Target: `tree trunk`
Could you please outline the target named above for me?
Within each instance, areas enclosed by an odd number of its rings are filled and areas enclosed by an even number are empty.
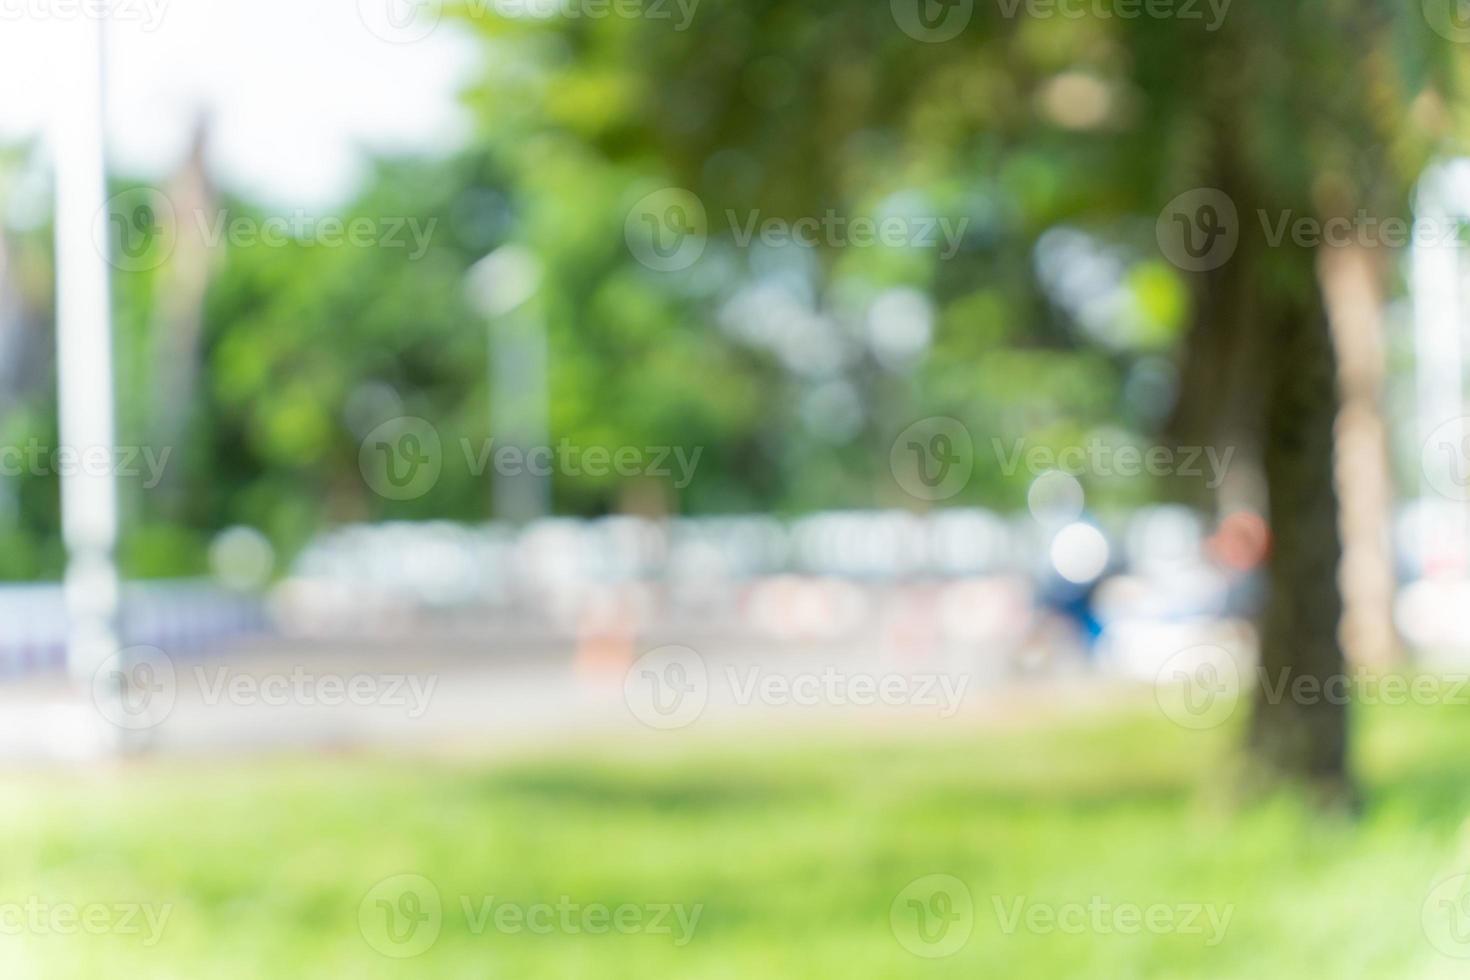
[[[1355,668],[1382,669],[1400,659],[1393,617],[1395,586],[1391,530],[1393,487],[1388,447],[1388,426],[1383,409],[1386,368],[1383,315],[1385,269],[1373,250],[1357,245],[1320,249],[1318,266],[1338,368],[1340,408],[1336,424],[1336,483],[1341,515],[1342,560],[1339,581],[1343,599],[1343,621],[1340,635],[1347,663]]]
[[[1337,501],[1333,481],[1333,429],[1338,405],[1334,351],[1319,289],[1307,298],[1281,304],[1258,324],[1265,329],[1265,391],[1262,450],[1272,535],[1268,572],[1268,594],[1260,626],[1260,669],[1248,741],[1254,770],[1270,782],[1286,779],[1305,783],[1335,802],[1352,798],[1346,770],[1347,710],[1339,694],[1345,664],[1338,637],[1342,606],[1338,582],[1340,547]]]
[[[1271,533],[1263,608],[1258,612],[1259,658],[1255,684],[1243,683],[1253,701],[1246,741],[1246,793],[1283,783],[1309,786],[1327,804],[1350,804],[1353,799],[1347,769],[1347,708],[1343,701],[1344,658],[1339,636],[1343,607],[1338,576],[1342,550],[1334,475],[1334,428],[1338,412],[1337,365],[1316,251],[1287,241],[1272,244],[1253,225],[1258,215],[1312,212],[1301,203],[1311,198],[1304,188],[1273,188],[1240,151],[1239,126],[1233,123],[1234,102],[1229,102],[1214,123],[1213,155],[1199,183],[1221,189],[1236,207],[1241,225],[1238,247],[1225,263],[1196,279],[1196,312],[1181,377],[1181,401],[1173,418],[1175,434],[1243,450],[1236,485],[1222,487],[1213,503],[1223,507],[1264,511]]]
[[[187,444],[201,362],[201,346],[207,289],[220,253],[205,240],[201,215],[212,221],[218,216],[219,203],[207,173],[205,158],[209,130],[202,119],[196,123],[189,155],[166,189],[174,209],[177,229],[174,251],[161,271],[159,299],[154,328],[153,396],[147,430],[158,446],[172,449],[177,457],[187,457]],[[154,491],[156,515],[188,523],[189,498],[183,466],[167,467]]]

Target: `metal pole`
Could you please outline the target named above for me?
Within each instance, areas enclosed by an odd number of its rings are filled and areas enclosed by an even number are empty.
[[[470,295],[487,320],[489,335],[489,366],[488,371],[491,426],[495,448],[512,447],[520,451],[523,464],[503,473],[491,455],[494,517],[513,524],[523,524],[549,515],[551,503],[548,384],[549,358],[544,315],[537,300],[543,272],[539,260],[523,247],[511,245],[502,247],[478,263],[470,272]]]
[[[58,73],[60,98],[53,125],[56,202],[56,261],[60,444],[83,460],[106,452],[109,461],[115,458],[109,261],[104,236],[94,236],[94,224],[106,221],[103,92],[103,20],[99,17],[81,17],[66,25],[71,34]],[[68,556],[65,585],[68,620],[67,667],[74,678],[89,684],[98,668],[118,651],[119,580],[113,557],[119,520],[113,466],[73,466],[61,476],[62,525]]]

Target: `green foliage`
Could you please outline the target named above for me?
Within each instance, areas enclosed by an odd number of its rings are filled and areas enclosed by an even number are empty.
[[[655,487],[663,508],[687,513],[912,504],[886,472],[893,435],[918,418],[948,415],[963,420],[977,441],[976,475],[953,503],[1013,507],[1023,500],[1029,473],[1004,471],[987,447],[1021,438],[1048,446],[1104,433],[1139,442],[1161,427],[1178,347],[1197,301],[1185,276],[1159,259],[1152,224],[1161,204],[1187,188],[1223,184],[1243,202],[1317,215],[1358,206],[1400,214],[1422,161],[1466,130],[1458,87],[1467,68],[1427,26],[1417,6],[1320,0],[1231,6],[1218,32],[1187,20],[1005,16],[997,5],[976,4],[968,29],[944,44],[921,44],[897,30],[886,4],[701,1],[685,32],[660,19],[498,19],[479,6],[463,18],[485,52],[480,75],[463,97],[476,126],[469,147],[449,161],[381,160],[364,190],[338,216],[435,222],[429,251],[414,261],[402,249],[221,246],[206,303],[200,378],[166,493],[127,493],[128,525],[175,525],[200,544],[219,527],[242,522],[266,529],[286,557],[325,522],[394,517],[485,518],[491,501],[489,482],[460,464],[462,439],[477,447],[490,435],[486,321],[465,296],[465,272],[506,243],[529,248],[545,268],[537,309],[549,330],[552,439],[586,447],[674,445],[704,450],[697,479],[686,488]],[[377,498],[358,474],[354,403],[427,417],[441,432],[447,465],[433,492],[408,503]],[[159,440],[156,419],[164,269],[118,275],[117,346],[123,441]],[[905,213],[946,218],[963,229],[953,256],[909,246],[739,247],[732,230],[753,216],[791,220],[834,213],[847,220]],[[641,196],[668,185],[686,188],[701,200],[712,227],[707,251],[690,270],[664,274],[639,265],[624,241],[624,222]],[[54,479],[4,479],[24,540],[0,566],[0,575],[54,573]],[[892,290],[913,289],[933,303],[933,339],[904,365],[882,363],[867,332],[873,304]],[[624,508],[643,489],[624,480],[557,474],[553,494],[558,512],[592,515]],[[824,322],[834,363],[818,369],[791,363],[791,312]],[[1085,478],[1091,507],[1125,507],[1155,493],[1148,481]],[[1300,256],[1252,268],[1260,290],[1300,290],[1312,264]],[[7,438],[50,437],[44,391],[8,421]],[[1086,295],[1070,295],[1057,281],[1089,262],[1104,270]],[[229,200],[230,216],[266,217],[251,201]],[[773,288],[787,307],[736,302]],[[1084,308],[1102,290],[1108,310]]]

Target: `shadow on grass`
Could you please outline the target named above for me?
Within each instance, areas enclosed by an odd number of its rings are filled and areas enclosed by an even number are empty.
[[[614,767],[557,766],[548,768],[504,770],[475,779],[473,792],[490,800],[542,803],[592,810],[615,808],[671,812],[675,811],[702,812],[791,805],[824,797],[824,787],[805,786],[793,780],[758,778],[746,773],[699,774],[683,770],[646,772]]]

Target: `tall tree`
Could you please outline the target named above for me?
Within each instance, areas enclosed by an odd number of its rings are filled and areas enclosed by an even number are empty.
[[[938,297],[946,327],[986,332],[992,361],[1003,348],[1079,347],[1035,281],[1033,255],[1048,229],[1080,225],[1105,244],[1138,245],[1133,229],[1163,213],[1204,237],[1228,230],[1232,251],[1219,262],[1178,261],[1177,277],[1193,297],[1187,340],[1182,346],[1176,431],[1196,442],[1236,445],[1256,456],[1272,535],[1260,636],[1261,677],[1289,686],[1279,699],[1257,690],[1246,744],[1258,773],[1316,784],[1331,798],[1349,797],[1346,709],[1334,699],[1289,695],[1301,677],[1319,685],[1342,674],[1339,507],[1333,485],[1333,429],[1338,407],[1337,372],[1323,284],[1321,244],[1273,232],[1296,222],[1408,213],[1408,190],[1430,151],[1454,128],[1440,93],[1462,69],[1445,42],[1456,23],[1434,27],[1438,0],[1401,6],[1381,0],[1285,0],[1217,5],[1195,20],[1182,7],[1145,5],[1136,16],[1065,16],[1052,4],[926,5],[918,28],[900,16],[902,5],[835,3],[798,8],[768,0],[724,4],[708,0],[683,35],[656,21],[538,26],[494,24],[487,33],[560,31],[559,44],[517,48],[548,53],[531,72],[497,36],[496,58],[476,99],[493,126],[543,161],[552,147],[693,189],[714,214],[730,206],[788,217],[824,212],[861,213],[885,195],[920,187],[934,207],[962,201],[981,228],[955,262],[904,267],[908,281]],[[1045,392],[1017,391],[1032,418],[1045,417]],[[963,18],[958,31],[931,31],[935,16]],[[984,310],[1024,327],[995,332]],[[826,269],[834,279],[847,268],[828,255]]]
[[[1439,102],[1434,80],[1444,47],[1414,9],[1407,17],[1384,4],[1298,0],[1237,8],[1217,35],[1202,39],[1190,63],[1171,66],[1181,98],[1168,124],[1199,120],[1198,183],[1223,190],[1235,210],[1239,243],[1233,254],[1199,274],[1195,321],[1187,346],[1181,417],[1215,438],[1240,438],[1259,447],[1271,533],[1267,594],[1260,624],[1260,662],[1247,741],[1256,775],[1271,783],[1283,778],[1310,783],[1331,800],[1350,799],[1347,706],[1320,692],[1347,671],[1339,634],[1343,606],[1340,587],[1341,527],[1334,481],[1334,429],[1339,417],[1339,374],[1333,337],[1350,352],[1361,339],[1346,332],[1371,327],[1371,310],[1354,318],[1341,299],[1345,294],[1369,302],[1384,294],[1389,262],[1355,261],[1348,248],[1385,249],[1383,217],[1408,218],[1409,188],[1441,134],[1426,123],[1425,107]],[[1210,376],[1249,380],[1232,390],[1204,380]],[[1337,323],[1329,324],[1328,285],[1336,301]],[[1322,234],[1331,227],[1351,229],[1347,236]]]

